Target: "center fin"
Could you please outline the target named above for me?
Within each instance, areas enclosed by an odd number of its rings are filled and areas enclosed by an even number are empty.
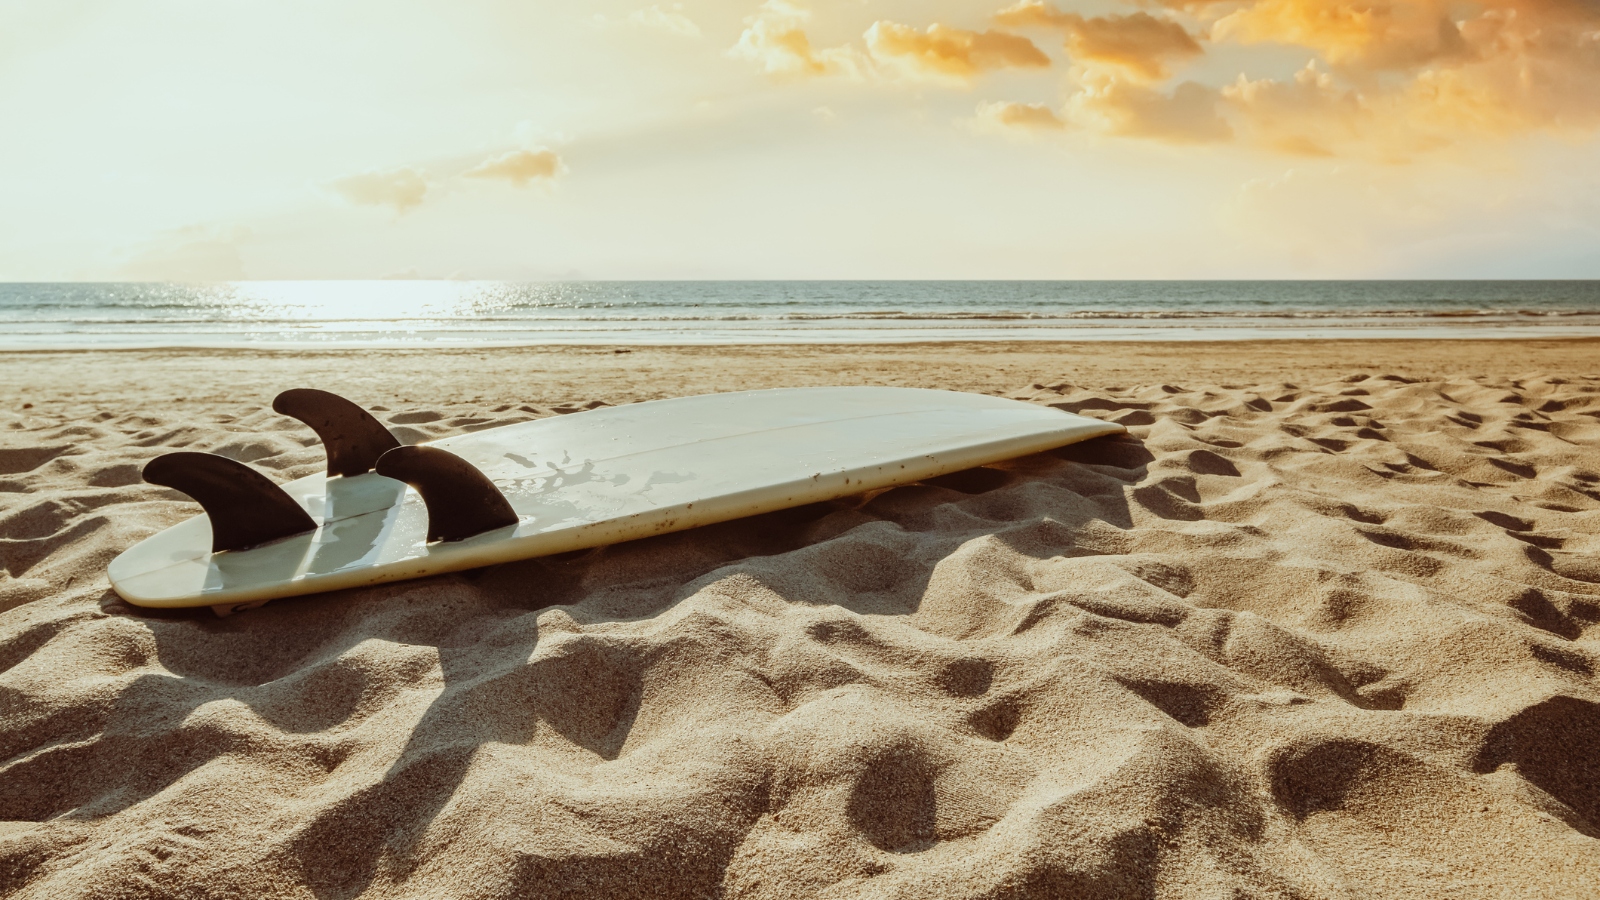
[[[273,409],[282,414],[298,419],[315,431],[326,450],[329,476],[356,476],[371,470],[384,452],[400,446],[400,442],[373,416],[355,403],[330,392],[314,389],[291,389],[281,393],[273,400]]]

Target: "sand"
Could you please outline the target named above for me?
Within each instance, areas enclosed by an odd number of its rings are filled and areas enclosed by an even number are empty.
[[[1349,898],[1595,897],[1600,887],[1600,366],[1592,342],[1356,342],[1246,345],[996,345],[965,347],[532,350],[347,354],[183,352],[0,355],[0,888],[4,897]],[[126,546],[197,511],[177,494],[139,482],[140,464],[174,448],[220,452],[284,480],[318,471],[323,456],[311,432],[266,408],[279,388],[323,386],[370,405],[408,441],[614,403],[709,390],[815,383],[904,383],[995,392],[1127,424],[1131,434],[879,493],[583,553],[270,605],[231,617],[135,610],[108,591],[104,566]]]

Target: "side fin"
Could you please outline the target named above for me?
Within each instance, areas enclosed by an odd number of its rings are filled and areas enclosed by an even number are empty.
[[[405,482],[418,491],[425,503],[429,518],[428,541],[458,541],[499,528],[516,525],[519,517],[504,496],[484,474],[463,459],[442,449],[428,446],[404,446],[385,452],[376,466],[378,474]]]
[[[292,389],[279,394],[273,401],[273,410],[297,419],[313,429],[324,445],[327,456],[329,476],[351,476],[363,474],[374,467],[379,457],[389,450],[400,446],[400,442],[373,416],[355,403],[330,392],[314,389]]]
[[[145,481],[181,491],[200,503],[210,520],[213,534],[212,552],[246,549],[290,536],[315,530],[317,523],[289,494],[265,476],[244,464],[218,455],[193,452],[174,452],[155,458],[145,465],[142,473]]]

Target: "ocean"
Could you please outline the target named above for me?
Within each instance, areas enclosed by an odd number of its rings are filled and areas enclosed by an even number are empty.
[[[262,346],[279,347],[414,347],[543,344],[668,344],[1062,340],[1165,340],[1600,336],[1600,281],[1262,281],[614,282],[323,281],[319,282],[0,284],[0,349]]]

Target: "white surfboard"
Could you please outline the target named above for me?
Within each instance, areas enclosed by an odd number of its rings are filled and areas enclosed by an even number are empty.
[[[427,508],[407,484],[373,473],[348,477],[308,476],[281,486],[317,522],[315,530],[252,549],[212,552],[211,526],[204,514],[158,533],[121,554],[108,568],[112,586],[127,602],[146,607],[214,607],[221,614],[280,598],[413,578],[605,545],[894,486],[1124,431],[1119,425],[1018,401],[973,394],[905,388],[848,387],[784,389],[708,395],[614,407],[517,424],[431,442],[475,465],[498,487],[517,514],[518,523],[459,541],[428,543]]]

